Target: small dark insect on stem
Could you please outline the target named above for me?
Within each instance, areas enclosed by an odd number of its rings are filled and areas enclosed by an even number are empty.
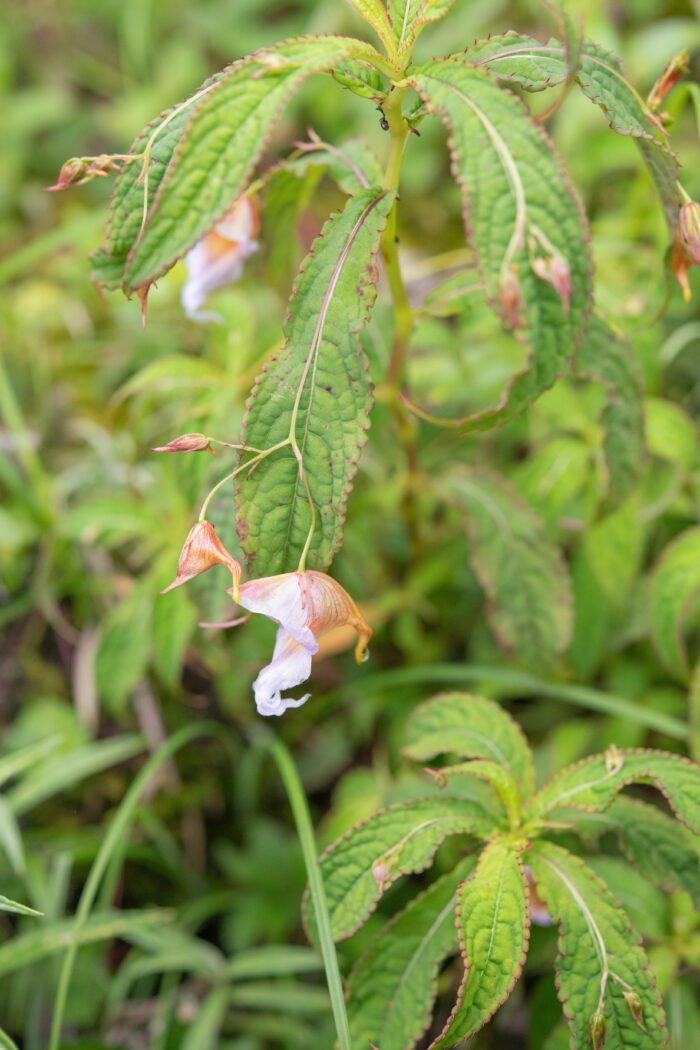
[[[383,131],[389,131],[389,123],[387,119],[383,110],[382,106],[377,106],[377,110],[381,115],[380,125]]]

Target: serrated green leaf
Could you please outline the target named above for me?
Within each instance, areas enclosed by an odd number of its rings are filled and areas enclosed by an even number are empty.
[[[454,692],[437,696],[416,707],[408,720],[403,753],[417,761],[427,761],[440,754],[452,754],[467,758],[484,758],[499,763],[511,773],[521,788],[523,799],[527,799],[534,789],[535,778],[532,754],[520,728],[495,701],[464,693]]]
[[[39,917],[41,917],[42,913],[23,904],[13,901],[0,894],[0,911],[21,915]]]
[[[429,23],[442,19],[449,11],[454,4],[454,0],[388,0],[387,5],[392,31],[398,54],[403,55],[410,53],[423,28]]]
[[[630,501],[589,527],[584,536],[583,547],[589,567],[594,574],[607,600],[618,607],[625,602],[639,571],[643,549],[644,532],[638,509],[634,502]]]
[[[368,64],[358,61],[348,60],[332,69],[332,76],[338,83],[360,97],[368,98],[378,102],[382,101],[387,93],[386,82],[376,68]]]
[[[700,835],[700,767],[680,756],[660,751],[633,748],[622,750],[612,749],[605,754],[589,757],[560,772],[535,796],[529,809],[529,816],[540,816],[560,806],[591,811],[604,810],[624,786],[637,782],[651,782],[660,790],[675,813],[694,833]]]
[[[671,239],[678,220],[680,198],[677,185],[678,162],[666,144],[663,130],[625,74],[618,59],[593,42],[586,40],[581,47],[576,78],[584,94],[604,111],[612,129],[620,134],[634,137],[659,193]],[[568,71],[567,48],[555,39],[542,44],[532,38],[520,37],[516,34],[509,33],[479,43],[466,56],[501,79],[511,80],[530,90],[538,90],[565,81]]]
[[[589,1023],[597,1010],[604,981],[604,1012],[607,1030],[605,1041],[605,1050],[653,1050],[665,1042],[665,1021],[646,955],[638,943],[638,936],[629,929],[629,920],[605,886],[580,860],[558,846],[540,840],[530,851],[528,858],[538,890],[554,920],[559,923],[559,953],[557,957],[557,991],[569,1024],[571,1050],[589,1050]],[[637,1024],[624,997],[630,987],[639,998],[644,1028]]]
[[[96,259],[96,271],[105,271],[112,286],[116,264],[124,264],[122,284],[128,293],[147,286],[164,273],[222,217],[244,190],[274,124],[287,100],[306,77],[331,68],[347,57],[370,58],[377,54],[370,45],[350,38],[308,37],[288,40],[235,62],[205,83],[186,103],[169,110],[140,133],[130,150],[136,157],[151,143],[146,182],[140,159],[126,166],[115,183],[106,250],[111,262],[101,253]],[[144,219],[144,198],[147,206]]]
[[[371,1042],[385,1050],[403,1050],[419,1039],[429,1025],[431,1009],[437,993],[437,974],[443,959],[458,951],[455,915],[456,894],[460,882],[470,874],[476,863],[476,856],[462,859],[452,872],[437,881],[390,922],[372,942],[353,970],[348,983],[348,1017],[353,1047],[362,1050]]]
[[[486,617],[500,644],[506,649],[514,652],[522,662],[540,667],[566,648],[572,634],[573,604],[569,574],[560,550],[550,538],[541,519],[522,499],[513,486],[500,476],[486,472],[454,469],[439,478],[439,491],[464,512],[470,544],[469,560],[487,597]]]
[[[287,172],[301,179],[308,177],[310,169],[319,168],[332,178],[343,192],[350,196],[358,194],[372,186],[380,186],[382,179],[382,170],[373,151],[370,146],[361,139],[351,139],[334,146],[312,138],[311,142],[299,143],[301,154],[281,162],[267,178],[266,183],[272,192],[277,176]]]
[[[681,469],[683,476],[692,469],[697,455],[697,435],[694,423],[678,404],[659,398],[650,397],[645,400],[647,443],[649,451],[659,457],[677,465]]]
[[[654,569],[651,580],[649,612],[652,637],[656,649],[667,668],[681,679],[686,679],[688,675],[688,659],[682,632],[694,597],[700,588],[700,526],[685,531],[666,547]]]
[[[700,909],[700,857],[697,839],[683,826],[657,808],[635,799],[619,795],[604,812],[605,819],[613,822],[623,850],[632,865],[657,885],[668,892],[677,891],[690,893],[696,906]]]
[[[385,7],[380,0],[347,0],[368,24],[372,26],[378,34],[380,38],[390,51],[393,49],[394,43],[391,28]]]
[[[487,835],[494,830],[494,822],[485,809],[476,802],[453,798],[418,800],[390,807],[354,828],[325,852],[320,861],[334,939],[338,940],[350,936],[366,919],[374,909],[382,893],[401,875],[422,870],[429,866],[439,844],[449,835],[462,833]]]
[[[448,129],[453,172],[462,190],[467,236],[483,276],[486,298],[504,321],[512,325],[514,308],[503,304],[509,281],[517,281],[517,320],[531,354],[529,367],[513,379],[498,405],[475,415],[447,422],[464,430],[485,430],[519,413],[556,380],[580,335],[589,304],[590,280],[585,217],[549,140],[516,97],[500,88],[492,76],[461,58],[432,61],[411,74],[411,81],[431,112],[439,114]],[[567,260],[572,292],[566,306],[553,286],[536,274],[533,259],[541,263],[544,258]]]
[[[644,461],[643,376],[631,346],[620,333],[616,332],[598,317],[590,316],[581,341],[576,350],[573,365],[576,373],[603,384],[607,392],[607,403],[601,414],[601,423],[605,435],[603,444],[608,474],[607,496],[614,506],[625,499],[640,477]]]
[[[470,776],[484,781],[492,787],[504,806],[512,828],[519,825],[521,809],[521,795],[519,785],[511,771],[499,763],[485,759],[473,759],[467,762],[446,766],[436,770],[429,770],[438,783],[447,784],[454,777]]]
[[[371,386],[367,360],[359,346],[358,333],[375,298],[374,258],[394,195],[370,189],[349,200],[341,214],[328,221],[303,265],[290,299],[285,348],[256,381],[243,422],[245,443],[260,450],[270,448],[294,435],[315,513],[315,524],[307,561],[308,568],[326,569],[342,541],[346,500],[366,435],[371,404]],[[239,475],[237,525],[250,570],[260,577],[296,570],[311,528],[311,510],[297,459],[289,443],[261,461],[248,476]]]
[[[522,848],[504,840],[496,840],[485,847],[472,879],[461,884],[457,897],[457,929],[465,965],[465,973],[458,995],[458,1001],[442,1033],[431,1046],[431,1050],[444,1050],[469,1037],[481,1028],[510,994],[520,974],[525,958],[529,936],[528,894],[521,857]]]

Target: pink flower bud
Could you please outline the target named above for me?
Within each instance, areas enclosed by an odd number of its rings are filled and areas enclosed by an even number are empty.
[[[213,526],[208,521],[199,521],[190,531],[181,552],[174,582],[159,593],[163,594],[187,582],[191,579],[218,564],[226,565],[232,573],[233,583],[231,590],[236,601],[238,601],[241,566],[229,553],[220,540]]]
[[[525,322],[520,318],[518,311],[522,305],[522,297],[520,284],[518,278],[518,266],[514,263],[507,272],[501,275],[499,290],[500,301],[505,311],[508,324],[513,328],[526,327]]]
[[[167,443],[166,445],[152,448],[151,451],[172,452],[181,452],[185,453],[207,449],[212,455],[216,455],[210,444],[210,438],[203,434],[199,433],[189,433],[180,436]]]
[[[632,988],[624,993],[624,1000],[631,1012],[634,1020],[639,1027],[646,1031],[643,1019],[643,1012],[642,1003],[639,995]]]
[[[90,180],[96,176],[105,176],[111,171],[119,167],[121,162],[124,158],[113,155],[100,155],[91,157],[71,158],[63,164],[56,184],[45,188],[49,191],[55,191],[64,189],[72,184],[81,184]]]
[[[569,262],[561,254],[553,252],[545,257],[538,257],[533,260],[532,265],[535,274],[541,279],[552,286],[560,297],[564,314],[568,317],[572,288]]]

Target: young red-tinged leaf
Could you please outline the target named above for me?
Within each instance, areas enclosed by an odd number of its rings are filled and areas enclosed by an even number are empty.
[[[688,679],[688,659],[682,633],[695,596],[700,588],[700,526],[685,531],[667,546],[658,561],[652,573],[649,612],[653,642],[661,658],[670,671],[681,679]]]
[[[510,482],[491,472],[454,468],[436,480],[436,487],[448,500],[463,511],[469,540],[469,560],[486,595],[486,617],[500,644],[528,665],[540,668],[568,646],[572,634],[573,602],[569,572],[561,552],[548,534],[543,521],[523,500]]]
[[[97,280],[102,270],[112,286],[117,265],[123,266],[122,284],[128,293],[145,288],[165,272],[219,221],[245,188],[276,121],[289,98],[307,76],[329,70],[345,58],[370,58],[377,53],[367,44],[350,38],[309,37],[289,40],[257,52],[229,66],[208,81],[188,101],[165,112],[138,136],[131,148],[131,155],[145,154],[143,161],[137,160],[124,168],[116,181],[105,251],[96,258]]]
[[[364,1047],[370,1042],[384,1050],[402,1050],[413,1045],[428,1028],[437,991],[437,976],[442,960],[458,951],[455,915],[456,894],[460,882],[471,874],[477,860],[476,856],[464,858],[452,872],[440,879],[413,901],[379,933],[356,965],[350,977],[348,988],[348,1017],[353,1046]]]
[[[348,0],[348,2],[377,33],[389,52],[391,53],[395,50],[393,34],[387,12],[381,0]]]
[[[607,393],[607,401],[600,418],[604,434],[603,445],[607,470],[607,496],[610,503],[615,506],[626,498],[639,479],[644,463],[644,423],[643,400],[644,387],[641,369],[631,346],[621,333],[614,330],[597,316],[590,316],[573,361],[575,373],[603,384]]]
[[[678,818],[695,834],[700,835],[700,766],[678,755],[647,749],[628,749],[622,750],[612,747],[603,754],[587,758],[565,769],[556,776],[534,797],[528,811],[527,817],[540,817],[562,806],[591,811],[604,810],[624,786],[639,782],[652,783],[661,791]]]
[[[624,913],[601,879],[597,878],[577,857],[550,842],[538,841],[527,855],[538,890],[550,914],[559,925],[559,953],[557,957],[557,991],[569,1024],[571,1050],[589,1050],[592,1022],[598,1034],[605,1028],[605,1050],[655,1050],[665,1042],[665,1018],[646,956]],[[633,992],[643,1028],[626,998]]]
[[[588,233],[581,207],[545,132],[534,124],[524,105],[485,71],[460,58],[431,61],[411,74],[411,82],[424,100],[429,111],[438,114],[448,128],[453,173],[462,190],[466,233],[483,277],[486,297],[508,327],[514,327],[527,344],[531,357],[527,368],[513,379],[498,405],[473,416],[445,422],[467,431],[486,429],[521,412],[532,400],[554,383],[577,343],[590,303],[590,263],[587,245]]]
[[[368,362],[359,345],[358,334],[375,299],[376,268],[374,259],[394,196],[367,189],[348,201],[343,212],[327,223],[302,266],[289,303],[285,347],[259,377],[248,400],[243,425],[243,443],[262,450],[286,441],[293,433],[301,456],[306,483],[315,509],[315,525],[306,567],[325,570],[342,541],[346,501],[369,426],[368,418],[372,402]],[[310,530],[312,514],[297,460],[290,444],[264,458],[250,474],[238,476],[238,530],[250,569],[259,577],[296,570]]]
[[[443,1050],[463,1041],[481,1028],[510,994],[521,972],[527,950],[529,934],[528,894],[521,856],[522,848],[509,841],[497,839],[484,849],[473,877],[461,884],[457,897],[457,929],[465,970],[456,1005],[442,1033],[432,1045],[430,1050]]]
[[[421,871],[429,866],[440,843],[449,835],[464,833],[485,837],[495,830],[493,818],[476,802],[453,798],[439,798],[418,800],[390,807],[350,831],[324,853],[320,861],[334,938],[338,940],[350,936],[370,915],[384,891],[398,878],[406,873]]]
[[[426,762],[440,755],[450,754],[465,758],[484,758],[500,764],[511,774],[520,787],[523,799],[527,799],[534,789],[535,778],[532,754],[522,731],[497,702],[465,693],[451,692],[434,697],[415,708],[408,720],[403,753],[417,761]]]
[[[387,0],[388,12],[397,52],[401,57],[410,54],[416,40],[426,25],[443,18],[454,4],[454,0]]]
[[[581,47],[576,78],[585,96],[602,108],[614,132],[634,138],[656,186],[664,211],[671,239],[674,233],[681,203],[677,184],[678,164],[675,155],[666,144],[662,126],[627,78],[618,59],[593,42],[586,40]],[[567,47],[554,39],[543,44],[533,38],[508,33],[479,42],[467,54],[467,58],[482,68],[487,68],[500,79],[510,80],[529,90],[540,90],[566,80],[568,70]]]

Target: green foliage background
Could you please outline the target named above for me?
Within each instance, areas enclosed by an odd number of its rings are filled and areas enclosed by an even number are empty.
[[[341,196],[329,181],[320,181],[299,224],[303,247],[293,248],[282,217],[269,213],[244,278],[215,299],[226,324],[200,327],[184,320],[178,298],[185,270],[178,264],[150,294],[148,326],[142,333],[138,305],[112,293],[102,301],[87,282],[87,255],[101,242],[108,179],[60,195],[44,193],[66,156],[126,150],[137,129],[232,58],[295,33],[365,33],[360,19],[342,2],[86,2],[14,4],[0,12],[0,88],[3,94],[0,169],[0,626],[0,758],[58,735],[61,743],[9,780],[0,799],[0,894],[42,910],[44,919],[0,913],[0,1025],[27,1050],[46,1046],[61,937],[107,825],[146,753],[181,726],[211,718],[221,727],[162,766],[160,788],[141,805],[128,846],[115,856],[95,920],[95,943],[82,949],[69,999],[66,1047],[327,1048],[332,1039],[327,999],[300,926],[303,867],[277,777],[250,740],[257,727],[250,682],[269,657],[274,627],[258,618],[238,633],[202,632],[195,623],[229,615],[219,569],[162,598],[199,501],[225,467],[224,456],[159,457],[147,451],[182,432],[202,431],[235,441],[251,382],[279,342],[291,280],[304,251]],[[384,804],[432,791],[398,757],[404,723],[417,702],[447,680],[504,700],[529,735],[540,777],[611,743],[698,753],[700,738],[689,676],[698,654],[699,512],[697,414],[700,403],[700,282],[690,273],[695,299],[688,307],[672,284],[668,312],[656,319],[666,297],[664,219],[632,141],[611,135],[602,113],[572,92],[550,126],[592,223],[598,306],[631,338],[646,388],[646,450],[640,481],[617,509],[608,508],[602,460],[604,389],[565,381],[500,430],[464,438],[420,425],[423,465],[454,461],[456,471],[502,492],[493,473],[506,475],[510,500],[523,500],[541,518],[533,545],[558,544],[572,572],[571,644],[547,647],[525,635],[497,580],[485,610],[491,539],[465,500],[444,512],[427,489],[418,495],[417,539],[398,512],[406,481],[388,410],[378,403],[349,506],[346,541],[333,569],[375,627],[371,664],[358,670],[347,652],[317,660],[311,701],[278,727],[299,762],[325,843]],[[445,415],[458,415],[493,403],[521,354],[478,307],[454,318],[426,314],[414,335],[408,378],[417,402],[446,402]],[[700,933],[689,901],[631,885],[613,845],[603,842],[600,872],[640,925],[665,996],[674,1050],[699,1029],[696,982],[675,977],[700,957]],[[443,131],[437,122],[424,122],[404,165],[399,229],[408,285],[420,298],[431,286],[426,254],[457,251],[463,243],[458,193],[449,179]],[[671,55],[687,46],[695,79],[700,71],[700,11],[685,2],[585,3],[588,35],[618,54],[643,95]],[[550,969],[555,949],[552,931],[534,930],[529,971],[507,1007],[472,1045],[544,1050],[560,1015]],[[270,161],[312,126],[327,142],[362,135],[383,159],[386,147],[373,106],[325,80],[309,83],[289,107],[265,156]],[[512,27],[547,38],[554,26],[540,3],[458,0],[448,21],[426,30],[416,51],[424,59]],[[667,100],[686,190],[700,197],[698,125],[692,90],[682,86]],[[377,381],[389,358],[390,305],[382,292],[364,342]],[[232,501],[228,493],[217,501],[214,521],[229,550],[237,552]],[[341,952],[347,969],[384,922],[380,913]],[[564,597],[555,611],[563,639],[571,612]],[[459,978],[449,969],[440,978],[446,1004]],[[400,884],[387,895],[385,918],[404,900]],[[443,870],[453,866],[457,845],[444,845]],[[169,973],[147,965],[152,959],[170,959]]]

